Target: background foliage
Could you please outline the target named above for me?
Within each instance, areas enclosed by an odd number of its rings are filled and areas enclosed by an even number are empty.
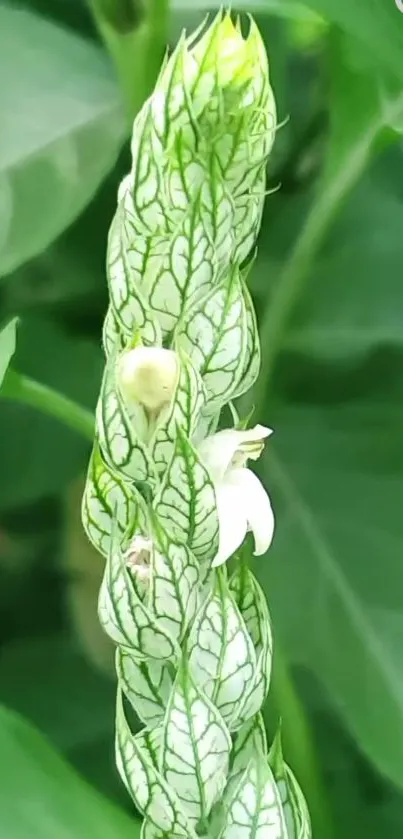
[[[281,188],[268,198],[251,286],[263,335],[264,369],[254,399],[257,417],[277,430],[262,469],[273,495],[278,524],[274,548],[255,566],[270,601],[279,652],[274,684],[265,719],[270,729],[281,707],[288,751],[310,798],[317,839],[398,838],[403,830],[403,516],[403,389],[402,380],[403,292],[403,142],[403,20],[393,0],[307,0],[306,5],[286,0],[245,0],[239,10],[254,12],[266,40],[282,126],[270,164],[269,186]],[[0,92],[0,324],[20,318],[13,368],[93,409],[103,368],[99,334],[107,300],[104,267],[106,235],[115,208],[117,184],[128,169],[130,119],[152,85],[166,42],[173,44],[182,26],[194,26],[215,3],[198,0],[144,1],[124,0],[30,0],[0,4],[0,67],[3,83]],[[101,563],[82,536],[79,518],[81,478],[88,456],[88,442],[65,424],[7,397],[7,386],[0,407],[0,610],[1,653],[0,772],[0,835],[7,839],[136,836],[139,824],[114,774],[112,746],[114,690],[110,650],[97,627],[95,606]],[[324,821],[317,803],[319,777],[330,799],[331,823]],[[13,352],[13,327],[0,340],[0,373]],[[302,754],[306,737],[313,755]]]

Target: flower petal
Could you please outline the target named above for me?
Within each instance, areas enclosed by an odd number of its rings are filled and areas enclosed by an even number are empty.
[[[213,481],[220,482],[224,479],[225,474],[230,465],[233,458],[237,451],[241,451],[243,446],[256,442],[262,441],[272,434],[272,430],[261,425],[256,425],[255,427],[246,430],[228,429],[222,430],[204,439],[198,446],[199,453]],[[253,453],[247,456],[254,457]]]
[[[239,443],[238,432],[233,429],[224,429],[204,439],[198,446],[198,451],[203,462],[208,470],[213,481],[218,482],[222,481],[234,455],[237,450]]]
[[[248,529],[252,531],[255,543],[254,555],[263,555],[268,549],[273,539],[275,523],[273,511],[269,497],[261,482],[251,470],[244,468],[231,470],[229,478],[232,488],[238,487],[238,498],[242,498],[241,504],[248,523]]]
[[[234,485],[229,481],[216,486],[216,500],[219,523],[219,547],[218,552],[212,563],[212,567],[216,567],[224,563],[239,547],[242,543],[246,535],[248,526],[243,495],[236,484]]]

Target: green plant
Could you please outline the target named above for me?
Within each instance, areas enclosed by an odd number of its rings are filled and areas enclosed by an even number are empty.
[[[402,106],[401,17],[393,1],[373,0],[370,11],[364,0],[310,0],[306,6],[287,0],[258,0],[238,5],[256,16],[266,43],[282,123],[269,163],[269,188],[280,189],[266,201],[256,262],[248,278],[262,337],[262,372],[254,393],[239,400],[238,412],[276,430],[257,466],[272,498],[277,520],[276,536],[267,558],[250,562],[270,602],[275,638],[274,675],[263,717],[272,738],[281,714],[284,754],[300,781],[309,802],[314,836],[400,835],[403,809],[398,789],[402,787],[400,638],[401,634],[400,499],[403,471],[400,438],[402,199],[400,187]],[[36,709],[33,664],[41,674],[44,693],[63,727],[66,685],[61,689],[46,666],[51,651],[45,635],[62,631],[63,580],[46,595],[52,565],[46,544],[62,531],[53,509],[72,480],[84,471],[94,431],[93,415],[104,364],[98,338],[106,304],[103,254],[118,185],[128,167],[126,143],[132,117],[154,85],[164,45],[175,44],[182,25],[196,26],[211,4],[175,0],[158,20],[152,3],[116,5],[119,27],[105,4],[85,4],[27,0],[17,11],[10,2],[0,8],[1,63],[8,80],[0,95],[5,128],[0,143],[0,247],[2,324],[19,317],[17,346],[3,383],[1,408],[0,557],[2,629],[8,654],[3,700],[30,716],[99,787],[119,797],[110,776],[101,776],[89,744],[71,747]],[[111,698],[102,680],[90,694],[70,652],[65,659],[72,686],[82,684],[82,731],[86,730],[85,699],[101,709]],[[94,737],[100,743],[110,743],[110,704]],[[2,368],[13,351],[12,325],[2,337]],[[99,32],[117,69],[117,82],[105,51],[95,42]],[[333,826],[329,828],[325,791],[333,801]],[[91,833],[85,816],[74,832]],[[32,635],[45,634],[34,656]],[[36,552],[41,544],[47,559],[37,565]],[[14,811],[15,834],[25,835]],[[60,805],[56,818],[66,823],[67,814]],[[10,556],[20,563],[18,574],[10,568]]]

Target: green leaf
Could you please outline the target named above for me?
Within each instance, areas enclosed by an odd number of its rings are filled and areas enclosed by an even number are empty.
[[[255,675],[256,657],[253,645],[240,612],[227,587],[223,573],[217,573],[214,588],[206,599],[191,629],[188,644],[189,665],[195,682],[218,709],[231,730],[239,726],[239,721],[243,722],[242,711],[245,695],[248,691]]]
[[[403,724],[403,697],[400,656],[396,655],[396,640],[389,625],[379,621],[379,613],[403,612],[401,569],[403,462],[401,442],[403,411],[401,401],[390,399],[359,401],[326,408],[284,405],[273,419],[277,432],[267,463],[267,486],[274,490],[277,530],[269,560],[259,564],[258,570],[268,592],[275,622],[292,659],[309,666],[326,687],[330,698],[367,756],[397,784],[403,785],[403,742],[396,734]]]
[[[281,743],[281,733],[279,729],[276,735],[271,747],[269,755],[269,761],[280,795],[285,820],[287,828],[287,839],[312,839],[312,833],[309,813],[306,801],[301,789],[290,767],[284,762]]]
[[[133,232],[129,223],[130,215],[124,198],[128,177],[122,183],[119,190],[119,203],[109,231],[107,255],[107,274],[110,299],[109,320],[112,326],[114,320],[125,336],[130,340],[137,328],[141,331],[142,339],[145,344],[156,345],[161,344],[161,334],[158,321],[148,309],[140,288],[142,275],[130,261],[130,251],[128,247],[129,236],[133,237]],[[106,344],[109,353],[113,344],[113,340],[109,340]]]
[[[118,693],[116,721],[116,759],[118,770],[125,785],[139,810],[145,815],[147,822],[151,822],[145,832],[148,837],[171,836],[175,839],[196,839],[196,835],[182,809],[179,801],[172,788],[168,785],[157,767],[159,760],[157,755],[150,751],[150,744],[142,733],[134,738],[127,721],[120,693]]]
[[[154,479],[154,467],[147,448],[142,441],[146,436],[147,426],[147,417],[142,407],[137,403],[126,404],[119,390],[117,378],[117,355],[111,355],[105,367],[103,379],[96,410],[96,422],[98,438],[101,452],[110,468],[124,476],[127,480],[137,482],[146,482]]]
[[[0,177],[2,182],[0,212],[0,275],[5,275],[46,248],[74,219],[85,207],[114,163],[125,135],[125,125],[117,88],[111,77],[107,62],[97,48],[65,30],[27,11],[0,6],[0,66],[3,76],[9,80],[0,93],[0,108],[3,118],[0,146]]]
[[[265,596],[260,586],[246,564],[238,566],[230,581],[230,587],[253,643],[256,656],[255,675],[250,687],[245,693],[241,715],[243,720],[246,720],[259,712],[268,693],[271,675],[273,643],[272,639],[271,620]]]
[[[200,564],[186,545],[174,543],[160,530],[153,543],[153,553],[148,603],[150,610],[158,622],[158,625],[164,627],[172,637],[181,642],[188,627],[193,622],[198,606],[198,593],[201,573]]]
[[[403,212],[398,180],[392,175],[403,163],[402,154],[394,149],[366,176],[354,191],[332,229],[325,245],[311,269],[302,295],[283,337],[282,349],[300,352],[315,359],[336,362],[348,360],[359,361],[378,347],[389,345],[401,346],[402,340],[400,308],[403,303],[403,290],[401,282]],[[291,247],[292,233],[306,215],[307,203],[305,198],[291,198],[277,203],[277,213],[272,226],[268,224],[266,244],[270,249],[269,260],[263,252],[254,277],[254,290],[259,301],[263,296],[268,277],[276,277],[287,250]]]
[[[372,160],[379,146],[394,137],[390,126],[403,117],[403,94],[401,86],[390,95],[385,94],[384,80],[362,52],[351,58],[352,45],[347,39],[338,39],[332,44],[331,59],[333,82],[330,98],[330,133],[321,177],[315,194],[273,199],[259,263],[252,277],[256,290],[266,294],[268,279],[273,285],[273,301],[262,329],[262,342],[270,365],[279,348],[296,349],[315,356],[337,359],[365,353],[377,342],[388,341],[399,333],[396,324],[396,290],[400,288],[401,202],[396,179],[390,181],[383,194],[380,181],[375,174],[384,164],[383,159],[357,188],[357,183]],[[401,155],[392,148],[384,156],[393,160],[392,167],[402,166]],[[368,236],[368,229],[376,230],[377,236]]]
[[[56,836],[67,839],[92,839],[95,835],[101,839],[108,839],[116,835],[124,839],[131,839],[139,835],[140,824],[126,815],[82,780],[39,734],[36,730],[18,715],[1,706],[0,711],[0,749],[2,756],[0,774],[1,826],[5,836],[15,839],[25,839],[28,835],[34,839],[52,839]]]
[[[162,414],[152,438],[151,447],[153,460],[156,464],[158,472],[163,474],[171,462],[176,439],[178,425],[187,437],[192,438],[200,417],[200,413],[205,401],[205,394],[201,377],[197,369],[183,351],[182,345],[175,347],[180,363],[179,379],[174,396],[167,414]]]
[[[231,751],[229,772],[225,795],[230,798],[237,788],[246,769],[248,768],[250,761],[254,755],[267,755],[267,744],[265,727],[263,719],[260,713],[247,721],[236,733],[233,739],[233,747]]]
[[[177,118],[176,106],[173,99],[169,124],[169,129],[178,145],[177,156],[151,155],[149,149],[154,147],[156,127],[150,100],[149,106],[140,113],[135,123],[132,146],[133,174],[124,179],[119,190],[119,204],[108,256],[108,269],[111,300],[116,316],[126,330],[132,331],[144,318],[144,307],[148,307],[152,318],[158,321],[164,339],[171,335],[183,313],[192,308],[209,289],[212,279],[216,278],[228,261],[234,249],[233,221],[235,217],[234,203],[224,187],[221,174],[213,178],[199,162],[194,142],[186,149]],[[183,83],[179,49],[168,66],[173,79],[169,90]],[[174,181],[177,185],[171,209],[164,193],[164,183]],[[137,302],[131,299],[132,288],[138,288],[141,296]],[[186,104],[186,115],[190,126],[193,117]],[[174,221],[173,211],[180,212],[180,221]],[[183,154],[187,155],[186,166],[182,164]]]
[[[355,41],[336,32],[328,40],[330,87],[328,94],[329,99],[330,133],[326,152],[324,174],[325,185],[334,179],[336,172],[352,165],[353,153],[358,164],[362,156],[369,162],[376,143],[384,129],[403,113],[403,89],[398,86],[392,99],[386,99],[383,92],[385,79],[371,55],[364,50],[358,49]],[[359,172],[363,169],[360,163]]]
[[[181,344],[201,373],[207,396],[206,410],[210,414],[216,411],[232,398],[233,393],[238,392],[238,386],[243,375],[246,358],[249,358],[254,341],[254,336],[249,334],[246,306],[237,265],[231,271],[229,276],[225,275],[219,285],[198,301],[179,323],[176,334]]]
[[[246,343],[246,350],[241,378],[235,391],[232,395],[232,399],[238,398],[243,393],[251,388],[257,378],[260,371],[261,363],[261,353],[258,329],[255,310],[249,291],[245,283],[243,289],[246,311],[246,327],[248,335]],[[246,271],[243,279],[246,280]]]
[[[0,508],[7,509],[30,502],[43,496],[61,492],[68,482],[85,470],[88,460],[88,444],[81,436],[67,428],[64,424],[32,408],[2,399],[0,414],[0,459],[2,471],[0,486]],[[16,370],[63,393],[83,406],[94,407],[99,388],[102,368],[102,354],[97,344],[90,341],[71,337],[50,321],[27,316],[21,320],[18,330],[18,340],[13,363]]]
[[[336,24],[347,33],[357,39],[357,44],[361,44],[367,48],[373,57],[377,65],[386,69],[402,79],[403,73],[401,58],[403,46],[403,30],[401,26],[401,20],[395,1],[389,3],[382,0],[372,0],[370,10],[367,0],[340,0],[336,3],[331,0],[308,0],[307,5],[316,12]],[[284,5],[288,6],[289,0],[284,0]]]
[[[228,769],[231,744],[230,734],[218,710],[197,687],[190,673],[187,662],[182,662],[178,672],[165,717],[161,758],[161,770],[169,785],[175,792],[190,822],[195,828],[200,823],[204,825],[213,805],[220,797],[224,788]]]
[[[130,487],[111,469],[106,465],[100,453],[98,448],[95,444],[90,460],[83,497],[82,512],[82,523],[88,537],[96,549],[106,557],[110,550],[114,516],[116,516],[120,532],[123,536],[138,518],[138,509],[136,511],[135,496]]]
[[[236,776],[247,768],[253,753],[258,752],[262,754],[267,754],[267,746],[265,724],[260,713],[249,720],[239,729],[234,738],[230,761],[230,771],[232,776]]]
[[[122,332],[121,327],[116,318],[115,314],[111,305],[109,305],[103,322],[102,341],[105,354],[108,359],[124,349],[126,340],[129,341],[130,337],[128,333],[124,331]]]
[[[368,0],[337,0],[305,0],[304,4],[290,0],[245,0],[234,5],[243,11],[255,14],[260,13],[274,14],[293,18],[298,21],[314,21],[317,15],[327,19],[355,38],[370,51],[378,65],[387,69],[399,77],[403,78],[401,56],[403,49],[403,30],[401,24],[401,17],[395,0],[373,0],[368,8]],[[197,22],[201,22],[203,14],[212,9],[216,9],[221,5],[220,0],[196,0],[192,5],[192,24],[197,10],[198,14]],[[172,10],[176,16],[181,13],[188,26],[189,24],[189,0],[172,0]]]
[[[281,806],[280,797],[272,773],[266,760],[263,755],[254,755],[249,763],[248,767],[242,775],[238,785],[226,801],[224,798],[224,806],[226,810],[225,823],[219,839],[231,839],[235,836],[239,839],[258,839],[263,835],[269,839],[288,839]]]
[[[117,651],[116,663],[117,673],[122,689],[142,722],[147,726],[152,728],[163,720],[173,682],[169,667],[162,661],[149,660],[141,661],[134,657],[127,648],[119,647]]]
[[[16,336],[18,320],[17,318],[13,318],[0,332],[0,388],[6,372],[15,351],[16,345]]]
[[[70,756],[111,735],[113,727],[114,681],[102,677],[90,667],[72,640],[53,630],[53,634],[22,638],[2,645],[2,675],[1,698],[3,703],[11,707],[40,729],[57,748]]]
[[[140,660],[150,658],[157,660],[171,659],[179,654],[175,641],[164,627],[160,625],[156,618],[143,602],[135,585],[135,581],[129,570],[129,562],[122,552],[116,522],[112,534],[111,546],[100,591],[98,610],[100,622],[106,632],[116,644],[126,647]]]
[[[197,556],[203,559],[213,559],[218,549],[218,521],[216,509],[214,489],[208,473],[194,448],[178,426],[174,453],[170,464],[166,472],[155,500],[154,509],[156,517],[168,534],[178,541],[186,543],[191,551]]]

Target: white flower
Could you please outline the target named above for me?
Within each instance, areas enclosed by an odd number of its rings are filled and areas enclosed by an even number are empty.
[[[255,543],[254,555],[260,555],[266,552],[272,541],[274,530],[274,516],[269,497],[256,475],[246,467],[247,459],[257,460],[264,447],[264,440],[272,433],[271,429],[259,425],[247,430],[223,430],[203,440],[198,447],[200,455],[209,472],[214,484],[219,522],[219,550],[212,564],[215,567],[224,563],[241,545],[248,531],[252,531]]]

